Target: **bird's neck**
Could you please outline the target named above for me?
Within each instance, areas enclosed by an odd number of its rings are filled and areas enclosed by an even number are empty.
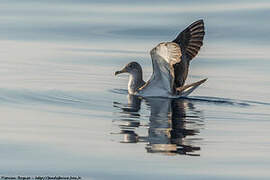
[[[129,77],[128,90],[129,94],[133,94],[141,87],[146,83],[144,82],[142,77],[142,73],[133,73],[135,74],[130,74]]]

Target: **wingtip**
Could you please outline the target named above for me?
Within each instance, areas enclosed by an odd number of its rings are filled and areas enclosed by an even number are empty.
[[[189,88],[193,87],[191,88],[193,88],[197,87],[205,82],[208,78],[206,78],[204,79],[199,81],[186,85],[176,88],[176,91],[179,93],[183,92]]]
[[[198,25],[198,24],[202,24],[203,27],[204,25],[204,20],[202,19],[200,19],[196,21],[189,25],[188,28],[191,28]]]
[[[205,82],[206,82],[208,78],[204,78],[206,79],[203,79],[199,81],[194,83],[194,85],[200,85]]]
[[[202,84],[208,80],[208,78],[206,78],[201,80],[197,82],[196,81],[196,85],[201,85]]]
[[[203,19],[199,19],[198,21],[197,19],[197,22],[201,22],[204,23],[204,20]]]
[[[201,80],[202,83],[208,80],[208,78],[204,78],[206,79]]]

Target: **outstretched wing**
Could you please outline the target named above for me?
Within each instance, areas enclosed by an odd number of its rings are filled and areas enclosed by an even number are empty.
[[[183,86],[187,77],[190,59],[191,61],[198,53],[198,52],[203,44],[203,41],[205,33],[204,28],[204,24],[203,20],[199,20],[189,25],[185,30],[181,32],[173,42],[177,43],[181,48],[183,54],[182,59],[180,62],[174,65],[175,81],[175,88]]]
[[[183,31],[181,32],[173,42],[179,44],[182,50],[185,51],[186,55],[189,60],[193,59],[198,53],[198,52],[203,44],[203,41],[205,33],[204,28],[204,24],[203,20],[198,20],[190,25]]]
[[[143,91],[144,95],[147,95],[146,92],[152,92],[149,95],[154,95],[159,96],[171,95],[175,92],[174,81],[174,68],[173,66],[181,61],[181,57],[182,55],[180,46],[178,44],[171,42],[167,42],[165,43],[161,43],[151,50],[151,54],[153,69],[153,73],[150,79],[149,80],[141,89]]]

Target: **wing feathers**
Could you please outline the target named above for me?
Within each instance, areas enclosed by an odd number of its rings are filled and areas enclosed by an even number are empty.
[[[196,56],[197,52],[189,48],[188,50],[187,48],[187,54],[188,52],[189,56],[194,56],[192,57]]]
[[[204,25],[202,21],[202,23],[200,22],[199,21],[196,25],[189,28],[190,31],[193,31],[197,29],[204,29]]]
[[[161,43],[155,47],[155,48],[151,50],[151,56],[156,54],[157,55],[161,56],[168,64],[172,65],[177,63],[181,61],[181,57],[182,55],[180,46],[178,44],[171,42],[167,42],[165,43]]]
[[[203,33],[204,35],[204,30],[200,27],[201,28],[197,28],[193,31],[191,31],[191,35],[194,35],[198,33]]]
[[[190,46],[196,47],[200,48],[202,44],[201,42],[190,42]]]
[[[174,43],[166,43],[168,51],[168,56],[170,64],[172,65],[179,62],[181,59],[181,50],[178,44]]]
[[[176,39],[172,42],[174,42],[180,45],[181,48],[185,51],[186,51],[188,59],[190,60],[194,58],[198,53],[198,52],[203,44],[203,40],[205,33],[204,28],[204,24],[203,20],[199,20],[195,22],[194,22],[178,35]]]

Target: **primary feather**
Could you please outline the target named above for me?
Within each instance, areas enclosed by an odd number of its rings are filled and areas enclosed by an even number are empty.
[[[181,48],[183,54],[182,59],[182,61],[174,65],[175,83],[174,81],[175,88],[183,86],[187,77],[189,68],[189,64],[192,59],[197,55],[200,49],[203,44],[203,41],[205,33],[204,28],[204,24],[203,20],[198,20],[190,25],[183,31],[178,35],[176,39],[173,40],[173,42],[178,43]]]

